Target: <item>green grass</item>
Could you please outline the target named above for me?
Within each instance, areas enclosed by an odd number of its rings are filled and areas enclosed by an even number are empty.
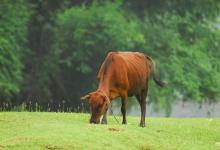
[[[20,150],[42,150],[46,149],[51,150],[103,150],[107,149],[112,150],[136,150],[134,149],[143,150],[220,150],[220,119],[201,118],[197,119],[185,119],[163,118],[147,118],[147,127],[141,128],[138,126],[140,118],[138,117],[127,117],[128,123],[127,125],[118,125],[112,116],[108,116],[108,125],[96,125],[88,123],[89,118],[89,114],[63,113],[43,113],[35,112],[37,113],[19,112],[0,112],[0,150],[4,149],[5,150],[11,149]],[[121,120],[121,116],[117,118]]]

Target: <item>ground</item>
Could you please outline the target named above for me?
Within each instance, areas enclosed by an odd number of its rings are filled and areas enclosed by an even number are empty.
[[[126,125],[117,124],[117,123],[112,116],[108,116],[108,125],[99,125],[89,124],[89,114],[65,113],[19,112],[0,112],[0,150],[46,150],[122,150],[200,150],[220,150],[220,118],[195,118],[191,119],[163,118],[146,118],[147,127],[143,128],[138,126],[140,118],[138,117],[127,117],[128,124]],[[116,117],[121,120],[120,116]]]

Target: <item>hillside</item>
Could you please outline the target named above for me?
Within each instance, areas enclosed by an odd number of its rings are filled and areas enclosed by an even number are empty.
[[[112,116],[108,117],[108,125],[96,125],[88,123],[89,118],[89,114],[63,113],[44,113],[36,112],[32,113],[24,112],[0,112],[0,150],[6,150],[10,149],[17,150],[37,150],[41,149],[56,150],[124,150],[162,150],[166,149],[173,150],[220,150],[220,118],[213,119],[211,118],[187,119],[163,118],[147,118],[147,128],[141,128],[138,126],[140,117],[127,117],[128,125],[118,125]],[[121,116],[117,118],[121,121]]]

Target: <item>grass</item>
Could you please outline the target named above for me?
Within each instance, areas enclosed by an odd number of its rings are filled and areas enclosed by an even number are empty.
[[[89,114],[63,113],[44,113],[36,112],[32,113],[24,112],[0,112],[0,150],[59,150],[133,150],[137,149],[138,150],[220,150],[220,119],[216,118],[215,119],[207,118],[190,119],[160,118],[147,118],[147,127],[141,128],[138,126],[140,118],[138,117],[127,117],[128,123],[127,125],[118,125],[112,116],[108,116],[108,125],[96,125],[88,123],[89,118]]]

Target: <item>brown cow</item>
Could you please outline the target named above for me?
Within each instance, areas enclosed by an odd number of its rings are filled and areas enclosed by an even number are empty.
[[[104,115],[102,119],[102,123],[107,123],[106,117],[106,113],[110,105],[112,100],[118,97],[121,97],[121,103],[122,101],[121,110],[123,117],[122,124],[126,124],[126,111],[128,96],[136,96],[141,108],[141,117],[140,126],[143,127],[145,126],[146,101],[148,89],[148,85],[150,77],[151,63],[153,63],[154,67],[154,81],[160,86],[164,86],[164,82],[160,81],[156,79],[156,66],[153,60],[148,56],[142,53],[138,52],[109,52],[101,67],[98,74],[99,85],[97,90],[88,94],[80,99],[84,100],[88,100],[90,104],[92,112],[90,120],[90,123],[99,123],[102,115]]]

